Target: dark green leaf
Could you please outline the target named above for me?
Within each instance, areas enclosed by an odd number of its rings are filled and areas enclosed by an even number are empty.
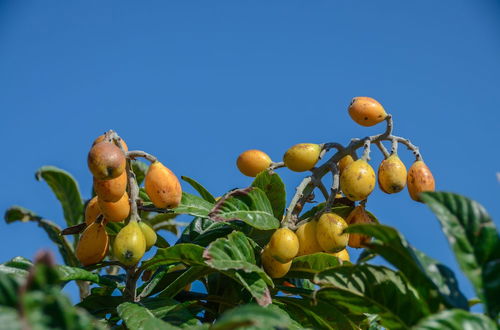
[[[131,161],[132,169],[136,177],[137,184],[140,186],[143,182],[147,172],[148,168],[149,168],[147,164],[141,161],[137,160],[133,160]]]
[[[346,205],[343,203],[334,203],[330,211],[337,214],[343,218],[346,219],[351,212],[354,208],[354,205]],[[314,216],[318,212],[323,210],[325,206],[325,202],[320,203],[306,212],[300,216],[300,221]],[[368,215],[374,223],[379,223],[378,219],[374,214],[367,210],[366,211]]]
[[[233,220],[240,220],[253,227],[262,230],[278,229],[280,222],[274,217],[272,207],[265,193],[258,188],[254,187],[248,193],[240,194],[231,197],[224,201],[217,211],[215,216],[219,219],[228,221]]]
[[[459,309],[454,309],[450,310],[445,310],[439,313],[427,317],[423,319],[412,329],[419,330],[440,330],[444,329],[455,330],[463,330],[467,329],[476,330],[498,330],[498,328],[494,321],[483,315],[479,314],[475,314]]]
[[[119,315],[123,320],[128,329],[132,330],[139,329],[178,329],[180,328],[171,325],[155,317],[151,311],[144,307],[139,304],[135,303],[125,302],[118,306],[117,311]]]
[[[314,302],[309,299],[301,299],[289,297],[278,297],[277,300],[282,303],[282,307],[298,322],[304,327],[315,329],[330,329],[351,330],[358,329],[355,323],[347,317],[348,316],[336,307],[323,301]]]
[[[10,274],[3,272],[5,271],[0,270],[0,305],[3,306],[17,307],[19,286],[20,286],[20,280],[14,276]]]
[[[216,330],[237,329],[241,328],[250,329],[272,329],[281,328],[286,329],[291,326],[292,322],[288,314],[280,310],[270,307],[263,307],[253,304],[246,304],[248,305],[243,305],[230,310],[223,314],[213,325],[211,329]]]
[[[161,248],[165,248],[170,247],[170,244],[161,236],[157,234],[157,240],[155,244],[156,247]]]
[[[293,259],[292,265],[287,277],[306,278],[313,278],[315,274],[326,269],[337,266],[341,264],[339,258],[327,253],[315,253],[315,254],[300,256]]]
[[[152,274],[151,279],[142,285],[137,289],[137,293],[142,297],[146,297],[157,293],[163,290],[167,286],[175,280],[182,272],[181,270],[175,271],[171,271],[171,269],[178,266],[172,264],[167,266],[161,266]],[[152,272],[150,269],[148,272]],[[184,268],[186,267],[181,264]]]
[[[91,314],[97,317],[103,318],[107,314],[116,314],[116,307],[126,300],[121,296],[111,296],[104,298],[100,295],[91,295],[83,299],[79,304],[75,305],[86,310]]]
[[[154,257],[150,259],[143,262],[140,269],[150,269],[158,267],[162,265],[181,262],[188,265],[205,265],[202,255],[204,251],[203,247],[197,245],[186,243],[181,244],[177,244],[173,246],[166,248],[159,248],[156,253]]]
[[[193,179],[186,176],[181,176],[181,179],[185,181],[191,185],[200,195],[202,198],[212,204],[216,202],[216,201],[212,194],[204,187],[199,183]]]
[[[154,298],[147,298],[141,301],[141,305],[147,308],[156,318],[160,318],[171,325],[183,328],[196,329],[199,325],[198,319],[191,313],[190,308],[192,305],[196,304],[196,301],[187,301],[180,303],[170,298],[162,297],[156,297]],[[196,314],[202,310],[198,308]]]
[[[121,229],[125,226],[125,224],[120,222],[108,222],[106,225],[106,232],[111,236],[116,236]]]
[[[61,266],[56,266],[58,273],[59,271],[60,280],[63,281],[79,280],[88,281],[101,285],[107,285],[105,286],[115,287],[117,286],[116,282],[92,272],[77,267]]]
[[[220,238],[209,245],[203,254],[206,263],[214,268],[219,270],[224,274],[232,278],[241,284],[249,291],[259,304],[265,306],[271,303],[270,293],[267,285],[273,286],[273,282],[264,271],[264,270],[256,265],[256,261],[254,253],[254,247],[246,236],[240,232],[233,232],[226,238]]]
[[[253,247],[248,238],[243,233],[235,231],[228,235],[227,238],[220,238],[210,244],[203,254],[206,263],[212,267],[219,270],[242,270],[248,273],[254,272],[260,275],[270,286],[274,283],[272,281],[267,275],[264,270],[256,265],[256,260]]]
[[[42,219],[38,216],[32,211],[28,209],[24,208],[20,206],[11,206],[5,213],[4,218],[7,224],[17,221],[25,222],[32,221],[36,221],[40,219]]]
[[[285,186],[279,175],[276,173],[272,173],[272,174],[267,171],[263,171],[257,175],[253,182],[251,186],[260,188],[266,195],[271,204],[273,212],[275,218],[282,219],[285,207],[286,207],[286,193]]]
[[[482,205],[465,197],[453,193],[437,192],[425,192],[420,195],[421,200],[426,203],[436,215],[447,238],[454,252],[460,267],[472,283],[478,296],[484,301],[489,315],[496,319],[500,311],[500,281],[498,281],[498,272],[500,268],[500,238],[494,223]]]
[[[187,285],[204,276],[209,274],[214,271],[208,267],[200,266],[191,266],[179,276],[158,295],[164,297],[173,297],[184,289]]]
[[[225,236],[234,230],[234,222],[230,223],[222,222],[218,222],[205,218],[195,218],[184,230],[179,239],[178,243],[191,243],[203,246],[206,246],[213,241],[218,238]]]
[[[28,271],[33,265],[33,264],[29,259],[19,256],[14,258],[9,261],[5,262],[4,265],[7,266],[22,269]]]
[[[61,229],[59,226],[48,220],[43,219],[35,214],[34,212],[21,207],[10,207],[6,212],[5,217],[6,223],[11,223],[15,221],[20,221],[24,222],[31,221],[38,223],[38,225],[44,229],[51,241],[57,245],[63,259],[66,264],[72,266],[77,266],[80,264],[75,255],[73,248],[65,237],[61,235]]]
[[[68,226],[72,226],[82,222],[83,214],[83,204],[77,182],[68,172],[53,166],[44,166],[37,171],[35,175],[36,179],[39,180],[44,179],[50,187],[62,205],[65,219]]]
[[[413,248],[397,230],[388,226],[373,224],[356,224],[348,227],[345,232],[354,233],[360,233],[375,237],[377,239],[367,245],[367,250],[380,255],[400,270],[425,299],[431,311],[437,311],[442,303],[449,307],[468,309],[467,300],[458,287],[458,282],[450,269],[427,256],[423,253]]]
[[[214,204],[208,202],[202,198],[185,192],[183,192],[181,201],[180,205],[176,208],[174,210],[176,214],[188,214],[193,216],[198,217],[206,218],[212,209]]]
[[[360,315],[364,313],[378,314],[381,318],[381,325],[391,329],[405,329],[415,324],[423,317],[430,314],[422,299],[415,290],[400,273],[381,266],[364,265],[344,265],[326,270],[316,275],[314,282],[322,287],[316,294],[316,299],[334,305],[338,305],[348,308],[352,313]]]

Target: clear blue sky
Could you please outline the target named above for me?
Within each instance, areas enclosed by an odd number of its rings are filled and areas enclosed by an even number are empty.
[[[436,179],[438,189],[462,193],[483,203],[494,217],[500,217],[500,185],[494,176],[500,169],[500,157],[498,153],[500,97],[500,3],[495,1],[433,0],[409,1],[147,1],[0,1],[0,139],[2,147],[0,206],[1,211],[14,204],[25,206],[63,226],[62,212],[47,185],[34,180],[34,173],[41,165],[56,165],[72,173],[78,179],[83,197],[90,196],[91,178],[85,161],[92,140],[107,129],[116,129],[132,149],[141,149],[154,154],[177,174],[196,178],[217,196],[230,189],[247,185],[252,181],[238,172],[234,162],[240,152],[252,148],[264,149],[274,160],[280,160],[287,147],[300,142],[341,142],[381,131],[383,127],[362,128],[350,120],[345,109],[353,96],[370,96],[379,100],[394,117],[396,134],[408,137],[419,146]],[[383,223],[396,227],[419,249],[457,270],[457,266],[435,218],[425,205],[411,201],[406,191],[397,195],[386,195],[377,190],[367,205]],[[31,258],[39,248],[54,247],[36,225],[16,223],[8,226],[0,221],[0,263],[18,254]],[[281,174],[291,194],[304,175],[282,170]],[[469,298],[474,295],[464,276],[459,275],[461,286]],[[401,148],[401,158],[410,166],[411,156]],[[373,166],[377,167],[382,157],[373,154]]]

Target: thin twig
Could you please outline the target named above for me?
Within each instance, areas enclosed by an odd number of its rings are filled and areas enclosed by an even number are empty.
[[[382,143],[381,141],[377,141],[376,143],[375,141],[375,144],[379,149],[382,153],[385,159],[389,157],[390,155],[388,151]]]
[[[141,157],[151,162],[156,162],[158,158],[150,154],[140,150],[132,150],[134,151],[130,151],[126,152],[126,154],[127,158],[131,159],[135,159]]]

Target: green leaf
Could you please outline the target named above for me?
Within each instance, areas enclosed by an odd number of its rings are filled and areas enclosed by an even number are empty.
[[[202,198],[182,191],[182,198],[180,204],[174,211],[177,214],[188,214],[193,216],[198,217],[206,218],[212,209],[214,204],[208,202]]]
[[[465,197],[453,193],[437,192],[426,192],[419,195],[423,202],[427,204],[436,215],[447,238],[454,252],[460,267],[472,283],[479,298],[485,302],[486,309],[491,317],[496,319],[500,311],[500,281],[498,281],[498,273],[500,269],[500,238],[494,223],[482,205]]]
[[[111,236],[116,236],[121,229],[125,226],[125,224],[120,222],[108,222],[106,225],[106,232]]]
[[[443,329],[456,330],[472,329],[477,330],[497,330],[498,328],[494,321],[483,315],[479,314],[475,314],[459,309],[454,309],[450,310],[445,310],[439,313],[431,315],[423,319],[414,327],[411,329],[420,330],[439,330]]]
[[[170,325],[170,324],[159,319],[154,316],[153,313],[146,308],[136,303],[125,302],[118,306],[117,310],[119,315],[123,320],[128,329],[132,330],[139,329],[178,329],[180,328]]]
[[[352,205],[345,205],[342,201],[337,203],[337,199],[331,208],[331,212],[335,213],[345,219],[347,218],[354,208],[354,204]],[[318,212],[323,210],[326,204],[326,203],[322,202],[317,205],[306,212],[300,216],[300,220],[307,219],[314,216]],[[367,210],[366,211],[368,215],[372,221],[378,224],[379,222],[377,218],[374,214]]]
[[[19,279],[24,279],[27,277],[28,273],[26,270],[14,267],[10,267],[3,264],[1,265],[0,266],[0,273],[8,274]]]
[[[29,259],[19,256],[17,257],[15,257],[9,261],[5,262],[4,265],[10,267],[12,267],[28,271],[33,265],[33,264]]]
[[[83,204],[77,182],[68,172],[53,166],[44,166],[37,171],[35,175],[36,179],[39,180],[44,179],[50,187],[62,205],[65,219],[68,226],[72,226],[82,222],[83,214]]]
[[[29,328],[44,329],[105,329],[103,324],[90,317],[85,311],[74,308],[69,300],[65,295],[61,294],[60,290],[56,287],[45,287],[43,291],[28,291],[23,296],[22,302],[23,318]]]
[[[14,276],[1,270],[0,271],[0,305],[13,307],[17,308],[19,285],[20,287],[20,280]]]
[[[187,285],[204,276],[209,274],[214,271],[208,267],[200,266],[192,266],[187,269],[179,276],[158,295],[161,297],[173,297],[184,289]]]
[[[254,248],[247,237],[243,233],[235,231],[228,235],[227,238],[220,238],[209,245],[203,254],[206,264],[218,270],[242,270],[248,273],[254,272],[260,275],[269,285],[274,285],[271,279],[264,271],[264,270],[256,265],[256,259],[254,253]]]
[[[207,218],[195,218],[184,230],[179,239],[177,243],[191,243],[203,246],[206,246],[213,241],[218,238],[226,236],[234,230],[235,223],[218,222],[211,220]]]
[[[72,266],[77,266],[80,264],[75,255],[73,248],[68,241],[65,236],[61,235],[61,229],[59,226],[48,220],[43,219],[32,211],[18,206],[15,206],[8,209],[5,214],[5,219],[7,223],[11,223],[17,221],[25,222],[30,221],[38,223],[39,226],[43,228],[49,237],[49,239],[57,245],[63,259],[66,264]]]
[[[104,318],[108,314],[116,314],[116,307],[126,300],[121,296],[109,296],[104,298],[100,295],[93,294],[85,298],[79,303],[76,306],[83,308],[96,317]]]
[[[215,217],[223,221],[240,220],[253,227],[262,230],[278,229],[280,222],[274,217],[272,207],[265,193],[258,188],[254,187],[249,192],[232,196],[223,202],[219,209],[215,213]]]
[[[11,206],[5,213],[4,218],[7,224],[17,221],[25,222],[34,221],[35,221],[42,219],[38,216],[32,211],[28,209],[24,208],[20,206]]]
[[[170,247],[170,244],[161,236],[157,234],[157,240],[155,244],[156,247],[161,248],[166,248]]]
[[[159,318],[173,326],[178,326],[182,328],[187,328],[192,329],[198,327],[199,322],[189,308],[197,302],[195,301],[186,301],[182,303],[170,298],[162,297],[155,297],[153,298],[147,298],[141,301],[141,305],[148,309],[157,318]],[[198,308],[196,314],[202,310]]]
[[[400,273],[381,266],[364,265],[345,265],[329,269],[317,274],[314,281],[322,287],[316,294],[316,300],[324,301],[333,305],[346,307],[354,314],[360,315],[367,313],[380,315],[382,325],[390,329],[405,329],[415,324],[422,318],[429,314],[428,310],[422,299],[415,290]]]
[[[174,221],[173,221],[177,216],[177,214],[173,213],[162,213],[164,214],[160,214],[156,215],[150,219],[146,220],[152,227],[155,231],[164,230],[168,231],[176,235],[178,234],[178,225],[179,224]]]
[[[193,179],[186,176],[181,176],[181,179],[185,181],[191,185],[200,195],[202,198],[212,204],[216,202],[216,201],[212,194],[204,187],[199,183]]]
[[[83,269],[78,267],[61,266],[57,266],[56,268],[60,276],[60,280],[65,282],[73,280],[78,280],[89,281],[97,284],[102,285],[113,287],[117,287],[117,283],[107,278],[100,275]]]
[[[141,161],[137,160],[133,160],[131,161],[132,169],[136,177],[137,184],[140,186],[143,182],[149,167],[147,164]]]
[[[286,313],[280,310],[270,307],[263,307],[253,304],[246,304],[227,311],[214,323],[211,329],[216,330],[224,330],[244,328],[247,329],[285,329],[289,328],[292,323],[292,321]]]
[[[304,327],[315,329],[341,329],[346,330],[350,329],[355,330],[359,329],[353,321],[349,319],[345,313],[334,306],[323,301],[318,301],[314,302],[309,299],[301,299],[289,297],[277,297],[276,299],[281,303],[281,307],[287,311],[292,317]]]
[[[273,286],[273,282],[264,271],[264,270],[256,265],[256,261],[254,253],[254,247],[246,236],[242,233],[237,231],[228,235],[228,238],[220,238],[209,245],[203,254],[206,264],[220,271],[224,274],[234,279],[245,287],[249,291],[259,304],[265,306],[271,303],[270,293],[267,285]]]
[[[267,171],[263,171],[257,175],[253,182],[251,186],[260,188],[266,195],[271,204],[273,212],[275,218],[282,219],[286,205],[286,193],[285,186],[279,175],[276,173],[272,173],[272,174]]]
[[[345,232],[354,233],[360,233],[375,237],[378,240],[374,240],[367,245],[366,249],[383,257],[402,272],[414,287],[418,290],[420,295],[425,299],[431,311],[437,311],[442,303],[451,308],[460,308],[468,310],[468,305],[467,300],[458,287],[458,282],[454,274],[450,269],[412,247],[400,233],[395,229],[389,226],[373,224],[356,224],[348,227]]]
[[[289,272],[288,271],[287,277],[302,278],[313,278],[315,274],[326,269],[341,265],[340,259],[332,255],[325,253],[316,253],[314,254],[306,255],[297,257],[293,259],[292,265]]]
[[[164,265],[173,263],[177,263],[181,262],[188,265],[205,265],[202,255],[204,251],[203,247],[194,244],[186,243],[181,244],[177,244],[173,246],[166,248],[159,248],[156,253],[155,256],[150,259],[143,262],[140,268],[144,270],[155,268]]]
[[[26,328],[21,321],[19,317],[19,315],[16,309],[4,306],[0,306],[0,324],[2,325],[2,329],[7,330],[21,330]]]

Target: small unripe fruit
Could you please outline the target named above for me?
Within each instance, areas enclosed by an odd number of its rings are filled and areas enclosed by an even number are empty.
[[[348,252],[347,249],[344,249],[339,252],[335,253],[329,253],[332,255],[340,259],[341,261],[345,261],[350,262],[350,257]]]
[[[282,263],[286,263],[290,261],[297,255],[299,248],[299,241],[296,234],[288,228],[280,228],[274,232],[268,244],[268,249],[270,254],[278,261]]]
[[[84,231],[78,243],[76,250],[76,255],[79,261],[85,266],[97,263],[103,260],[106,255],[108,251],[109,245],[109,238],[107,233],[105,229],[105,225],[101,222],[92,222]]]
[[[291,267],[292,261],[290,261],[287,263],[281,263],[272,257],[269,251],[267,245],[263,251],[261,255],[262,266],[268,275],[272,278],[279,278],[283,277],[287,274]]]
[[[428,191],[435,191],[435,183],[434,178],[430,170],[427,166],[423,161],[415,161],[410,168],[408,172],[407,180],[408,190],[411,198],[416,201],[421,202],[419,195],[421,192]]]
[[[121,175],[114,179],[106,180],[100,180],[94,177],[93,180],[93,184],[94,190],[97,195],[99,199],[108,202],[116,202],[122,197],[126,190],[127,184],[127,174],[125,170]]]
[[[381,122],[387,117],[387,114],[382,106],[379,102],[372,98],[368,97],[355,97],[351,102],[348,109],[349,114],[354,121],[360,125],[368,127],[368,126],[372,126]]]
[[[323,213],[318,221],[316,229],[316,236],[317,240],[323,251],[330,252],[338,252],[344,249],[347,245],[349,238],[349,234],[342,232],[347,228],[347,224],[343,218],[338,215],[334,213]]]
[[[113,244],[113,254],[116,259],[126,266],[132,266],[138,263],[145,253],[146,247],[146,241],[143,233],[139,225],[136,221],[130,221],[129,224],[122,228],[118,233]]]
[[[349,165],[340,176],[340,188],[347,198],[353,201],[358,201],[366,199],[373,190],[375,186],[375,174],[373,169],[364,159],[358,159]]]
[[[316,236],[317,221],[313,220],[299,226],[296,232],[297,237],[299,241],[299,250],[297,256],[307,255],[323,251],[320,245],[318,244]]]
[[[144,235],[146,243],[146,251],[147,251],[153,246],[154,246],[157,240],[157,235],[153,228],[147,224],[142,221],[138,223]]]
[[[342,174],[347,166],[348,166],[355,161],[351,155],[347,155],[343,157],[342,157],[338,163],[338,165],[339,173]]]
[[[88,202],[85,211],[85,221],[87,225],[88,226],[94,222],[95,222],[98,216],[102,214],[98,204],[98,198],[99,197],[95,196]]]
[[[147,172],[145,179],[145,189],[147,194],[155,206],[159,208],[166,208],[171,209],[178,206],[182,197],[182,190],[178,179],[172,171],[166,167],[161,162],[157,161],[151,164]]]
[[[126,165],[126,159],[123,151],[113,143],[107,142],[100,142],[92,147],[88,155],[88,166],[93,176],[100,180],[107,180],[116,178],[124,172]]]
[[[95,139],[92,145],[93,146],[100,142],[103,142],[105,139],[105,134],[104,134],[102,135],[101,135]],[[120,143],[125,152],[129,151],[128,150],[128,147],[124,140],[120,138]],[[108,142],[110,142],[109,140]]]
[[[126,219],[130,212],[130,208],[129,197],[126,191],[121,198],[116,202],[105,202],[98,198],[98,204],[101,211],[104,216],[108,221],[115,222],[120,222]]]
[[[241,173],[247,176],[251,177],[255,177],[261,172],[267,169],[271,164],[271,158],[267,154],[262,151],[258,150],[247,150],[239,155],[237,162],[237,166]]]
[[[345,221],[350,225],[357,224],[368,224],[373,222],[367,213],[362,205],[359,205],[353,209]],[[371,236],[355,233],[350,233],[348,245],[353,248],[359,248],[364,247],[365,244],[371,242]]]
[[[380,187],[383,192],[390,194],[396,193],[402,191],[406,185],[407,173],[406,168],[404,164],[399,158],[397,154],[393,154],[386,159],[382,161],[379,167],[378,172],[378,182]]]
[[[321,148],[318,144],[308,143],[302,143],[293,146],[287,150],[283,157],[283,160],[286,167],[293,171],[302,172],[313,169],[319,159]]]

